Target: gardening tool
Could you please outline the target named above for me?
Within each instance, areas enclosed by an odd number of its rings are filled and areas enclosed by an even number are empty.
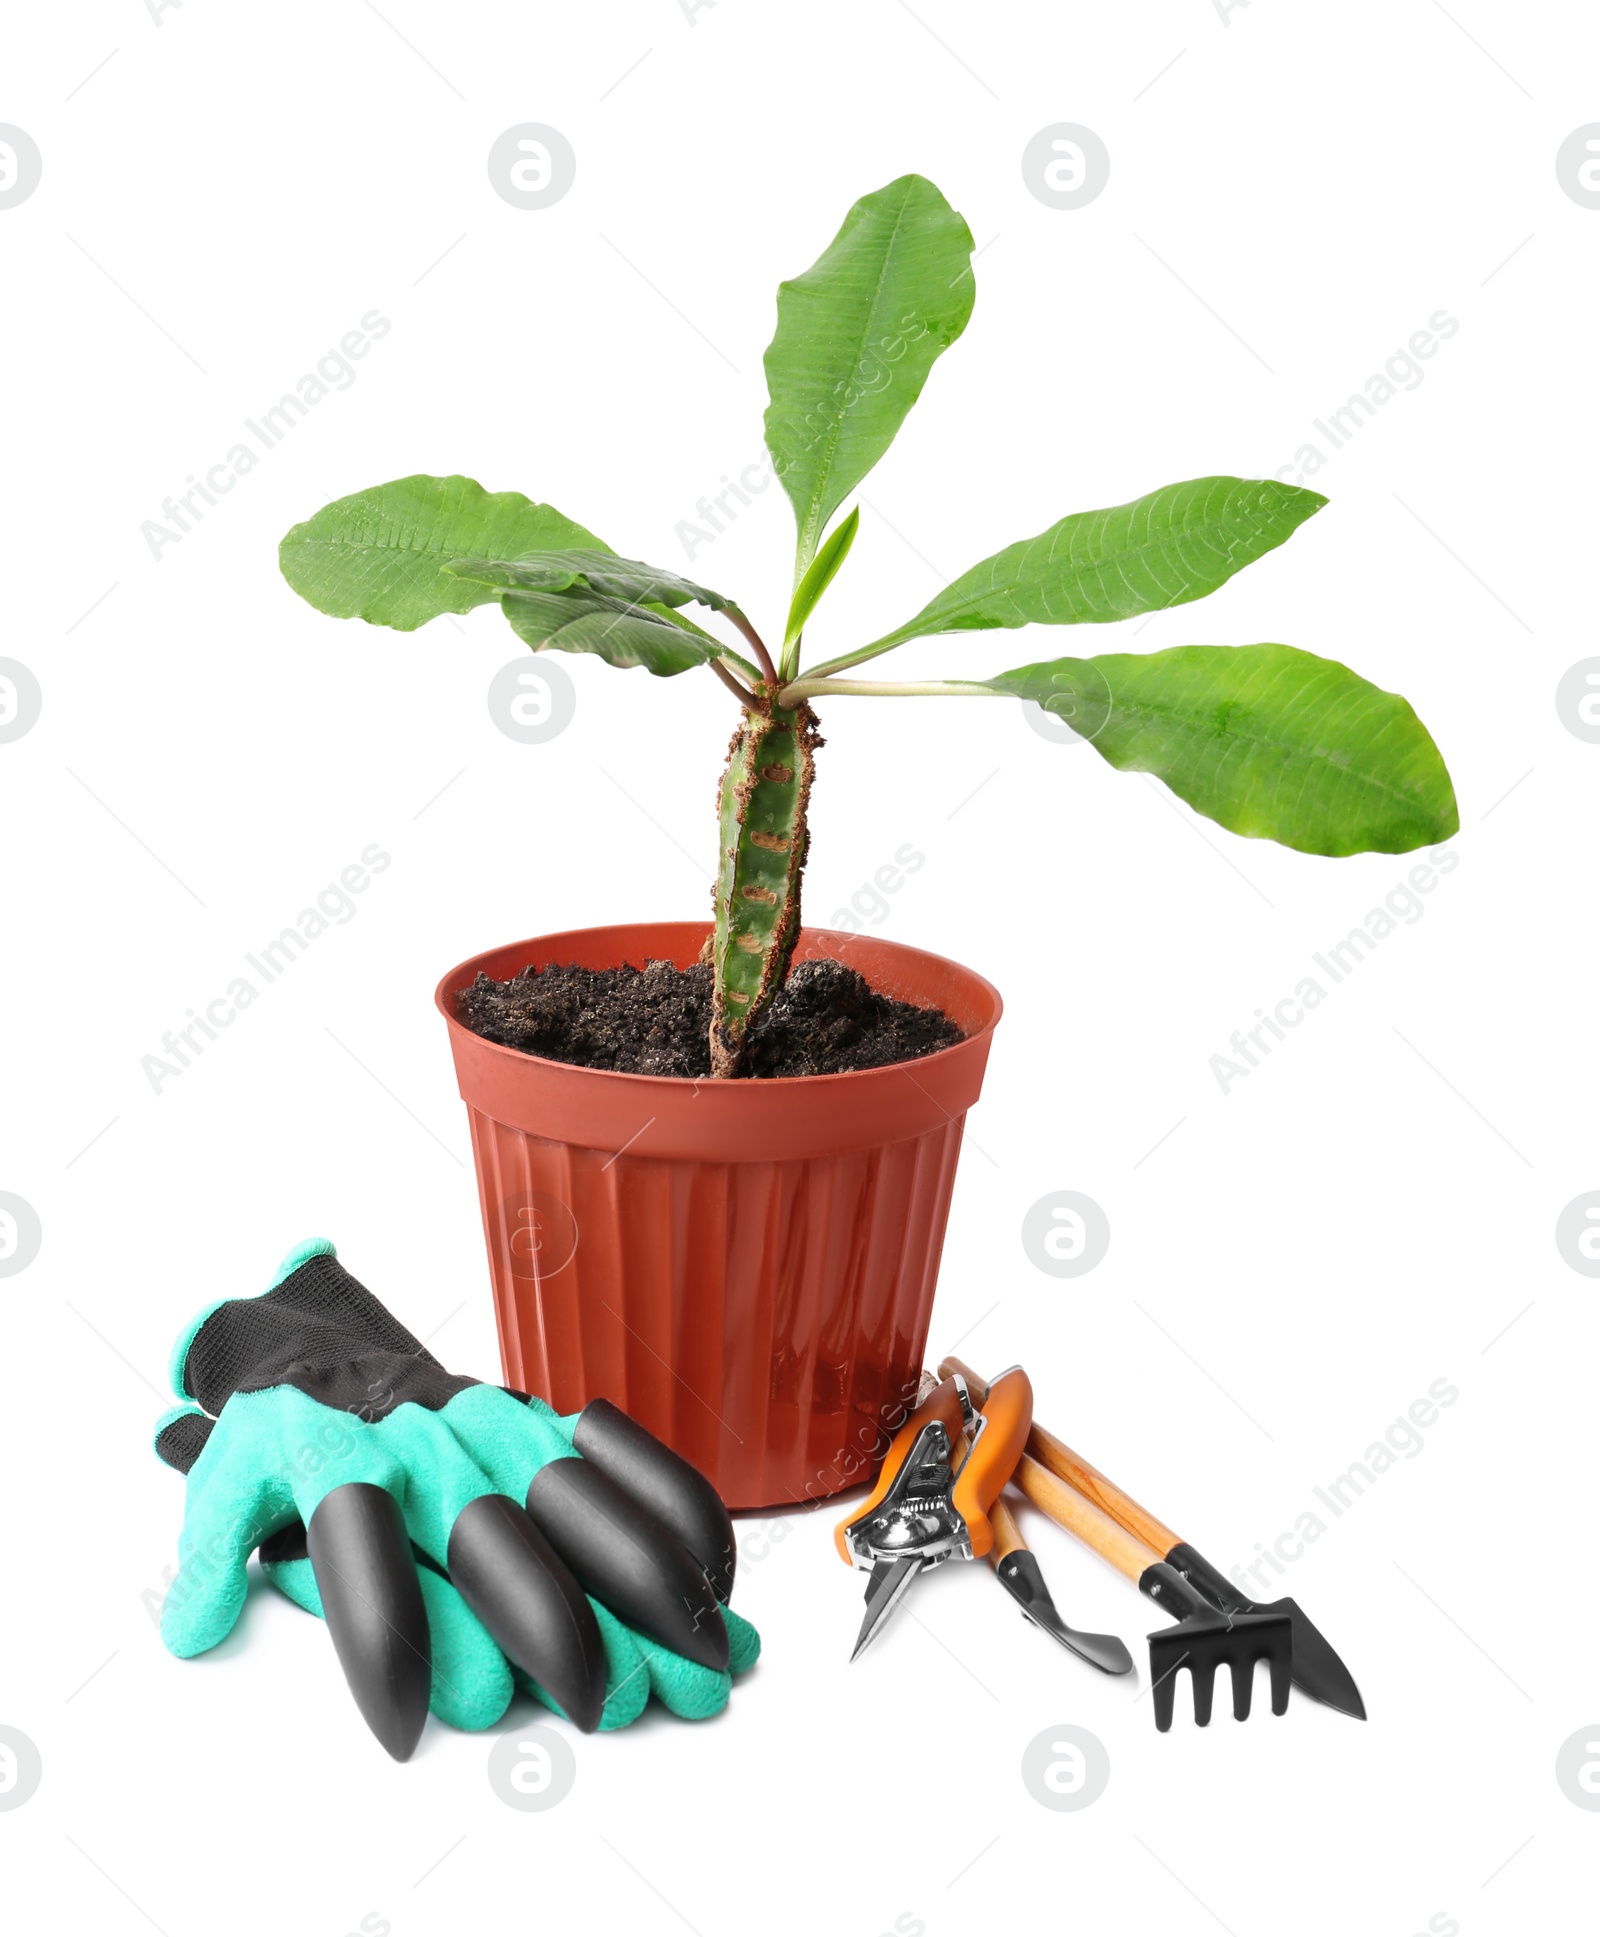
[[[989,1389],[985,1413],[975,1412],[961,1378],[945,1378],[920,1402],[895,1435],[873,1491],[864,1506],[835,1529],[835,1544],[846,1563],[871,1571],[863,1622],[851,1659],[855,1659],[872,1640],[922,1570],[953,1558],[983,1558],[995,1544],[988,1512],[1014,1468],[1031,1425],[1032,1387],[1020,1366],[1001,1374]],[[970,1430],[971,1445],[957,1472],[955,1465],[957,1442]]]
[[[1251,1711],[1254,1665],[1265,1658],[1270,1666],[1273,1712],[1283,1714],[1288,1700],[1291,1644],[1288,1618],[1274,1613],[1231,1615],[1218,1610],[1176,1569],[1025,1452],[1011,1477],[1024,1496],[1137,1585],[1140,1591],[1177,1620],[1174,1626],[1149,1635],[1152,1703],[1158,1731],[1171,1728],[1178,1670],[1190,1668],[1196,1725],[1205,1726],[1211,1718],[1215,1673],[1224,1664],[1231,1670],[1235,1718],[1245,1720]]]
[[[1081,1634],[1063,1621],[1000,1493],[1019,1456],[1031,1418],[1032,1387],[1019,1366],[994,1381],[981,1414],[972,1407],[963,1379],[924,1380],[916,1407],[894,1437],[874,1491],[864,1506],[836,1530],[835,1541],[846,1562],[871,1571],[864,1618],[852,1656],[854,1660],[877,1634],[921,1571],[952,1558],[992,1558],[1002,1583],[1028,1618],[1080,1657],[1110,1673],[1127,1672],[1133,1664],[1116,1636]]]
[[[726,1705],[732,1672],[751,1665],[760,1647],[754,1629],[725,1607],[735,1560],[731,1523],[722,1502],[699,1474],[604,1400],[565,1420],[526,1395],[450,1373],[337,1261],[332,1244],[317,1239],[289,1253],[267,1293],[208,1304],[181,1334],[172,1357],[173,1386],[185,1402],[157,1422],[156,1452],[188,1477],[178,1573],[162,1607],[162,1635],[172,1653],[192,1657],[231,1632],[246,1597],[246,1561],[258,1544],[267,1574],[289,1597],[325,1619],[348,1684],[366,1722],[396,1760],[411,1755],[430,1708],[458,1726],[487,1728],[505,1712],[517,1670],[536,1695],[585,1730],[631,1722],[653,1694],[678,1715],[701,1717]]]
[[[1029,1549],[1003,1494],[997,1495],[987,1511],[995,1539],[988,1558],[1002,1586],[1016,1602],[1025,1619],[1039,1627],[1075,1655],[1107,1673],[1117,1675],[1132,1672],[1134,1664],[1127,1648],[1117,1636],[1076,1631],[1059,1615],[1033,1551]],[[919,1404],[937,1388],[940,1379],[924,1370],[917,1395]],[[955,1451],[963,1460],[971,1446],[965,1431],[958,1438]]]
[[[1037,1558],[1025,1542],[1016,1521],[1003,1497],[996,1497],[988,1510],[995,1541],[989,1557],[1000,1583],[1015,1600],[1025,1618],[1051,1636],[1072,1653],[1110,1675],[1132,1673],[1135,1664],[1125,1644],[1116,1635],[1089,1633],[1072,1629],[1059,1614],[1043,1578]]]
[[[1286,1618],[1291,1632],[1291,1680],[1310,1697],[1361,1720],[1367,1718],[1362,1698],[1346,1665],[1291,1596],[1261,1605],[1247,1597],[1200,1554],[1060,1440],[1035,1424],[1030,1430],[1027,1455],[1109,1516],[1118,1526],[1148,1546],[1221,1611],[1233,1617],[1267,1615]],[[941,1362],[940,1375],[963,1376],[975,1403],[981,1404],[986,1382],[958,1359],[951,1357]]]

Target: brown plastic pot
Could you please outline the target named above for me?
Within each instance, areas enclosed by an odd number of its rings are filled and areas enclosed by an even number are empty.
[[[732,1507],[772,1506],[826,1496],[870,1476],[919,1377],[965,1115],[978,1096],[1001,1000],[989,982],[945,958],[875,938],[803,929],[795,959],[839,958],[884,993],[942,1009],[964,1030],[963,1042],[912,1063],[832,1076],[714,1082],[614,1073],[564,1065],[487,1042],[457,1020],[456,997],[481,972],[502,980],[535,963],[608,967],[665,958],[684,968],[696,961],[708,929],[701,921],[581,929],[502,946],[461,964],[440,981],[435,1002],[449,1025],[460,1092],[468,1107],[505,1379],[570,1413],[597,1396],[612,1400],[703,1470]]]

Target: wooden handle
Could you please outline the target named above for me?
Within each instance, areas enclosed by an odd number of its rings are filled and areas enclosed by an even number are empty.
[[[988,1517],[994,1536],[994,1542],[989,1558],[994,1565],[1013,1552],[1026,1551],[1026,1544],[1012,1512],[1001,1498],[991,1504]]]
[[[1161,1555],[1149,1548],[1028,1454],[1022,1455],[1012,1481],[1033,1504],[1135,1583]]]
[[[1063,1442],[1034,1423],[1027,1442],[1027,1451],[1032,1458],[1097,1506],[1117,1524],[1154,1550],[1159,1559],[1180,1543],[1180,1536],[1162,1523]],[[966,1380],[973,1405],[981,1410],[988,1387],[982,1377],[956,1357],[943,1359],[939,1368],[941,1377],[959,1375]]]

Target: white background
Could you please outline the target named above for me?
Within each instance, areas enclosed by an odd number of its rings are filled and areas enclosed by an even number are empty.
[[[15,1927],[188,1934],[589,1926],[671,1932],[1021,1928],[1326,1934],[1574,1928],[1600,1825],[1558,1789],[1556,1750],[1599,1714],[1590,1466],[1596,1287],[1557,1254],[1557,1213],[1600,1181],[1593,1122],[1593,801],[1600,756],[1557,718],[1557,678],[1592,652],[1595,212],[1560,192],[1556,147],[1599,113],[1600,31],[1582,10],[1420,0],[1339,8],[1162,0],[1135,9],[881,4],[457,5],[93,1],[9,17],[0,109],[44,154],[38,193],[2,212],[8,653],[42,683],[40,724],[0,752],[8,938],[1,1182],[41,1215],[38,1261],[0,1284],[9,1419],[0,1719],[39,1745],[44,1783],[0,1828]],[[175,1551],[182,1487],[146,1450],[172,1335],[202,1301],[257,1290],[290,1243],[318,1232],[458,1370],[497,1368],[467,1134],[431,986],[469,952],[544,929],[704,911],[728,697],[702,674],[662,683],[572,658],[576,721],[541,748],[498,732],[484,695],[515,644],[492,610],[404,637],[319,618],[278,579],[276,540],[328,498],[404,473],[458,471],[553,502],[623,551],[678,566],[695,501],[758,457],[774,287],[822,250],[854,197],[911,168],[939,182],[982,246],[975,315],[865,492],[861,538],[811,637],[831,653],[885,628],[974,559],[1061,516],[1211,471],[1268,476],[1440,308],[1460,331],[1314,479],[1329,509],[1214,599],[1146,621],[1138,646],[1287,638],[1410,696],[1448,757],[1462,806],[1457,870],[1268,1061],[1224,1096],[1207,1063],[1404,875],[1396,856],[1319,862],[1221,833],[1147,783],[1038,738],[1010,702],[827,706],[806,907],[823,922],[908,841],[927,855],[879,926],[984,971],[1008,1002],[957,1187],[931,1344],[1033,1371],[1040,1415],[1226,1566],[1253,1559],[1438,1378],[1461,1397],[1292,1570],[1289,1584],[1355,1669],[1373,1718],[1364,1727],[1296,1697],[1287,1715],[1154,1732],[1147,1693],[1094,1676],[1024,1627],[984,1569],[945,1569],[852,1669],[861,1587],[832,1554],[831,1515],[745,1523],[738,1596],[767,1650],[721,1720],[579,1740],[573,1793],[547,1815],[508,1810],[485,1779],[490,1742],[431,1725],[411,1765],[390,1765],[356,1717],[321,1626],[260,1588],[232,1641],[195,1663],[168,1658],[149,1613]],[[394,864],[202,1060],[155,1095],[139,1064],[373,841]],[[139,528],[374,307],[393,327],[338,391],[157,562]],[[775,632],[788,586],[792,517],[772,488],[692,564]],[[529,119],[558,126],[578,156],[572,193],[538,213],[496,198],[484,162],[496,135]],[[1019,168],[1028,138],[1056,121],[1087,123],[1110,149],[1110,187],[1082,211],[1043,207]],[[1021,1251],[1023,1213],[1062,1187],[1105,1206],[1111,1251],[1090,1277],[1049,1279]],[[1050,1527],[1029,1523],[1067,1618],[1143,1641],[1148,1605]],[[1026,1744],[1069,1721],[1106,1744],[1110,1786],[1080,1814],[1041,1809],[1020,1781]],[[919,644],[898,666],[984,673],[1068,648],[1042,632]]]

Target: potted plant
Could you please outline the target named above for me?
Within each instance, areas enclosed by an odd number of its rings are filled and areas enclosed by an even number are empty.
[[[766,442],[799,527],[794,579],[781,634],[770,645],[724,593],[624,555],[553,507],[459,477],[408,477],[330,503],[282,541],[287,581],[320,611],[404,630],[492,602],[531,649],[584,652],[664,678],[703,669],[733,697],[737,717],[721,792],[713,919],[550,934],[475,956],[438,985],[472,1129],[506,1376],[566,1410],[609,1396],[702,1467],[734,1506],[764,1505],[828,1493],[864,1478],[917,1382],[965,1111],[976,1099],[1000,1002],[983,978],[916,949],[800,927],[819,707],[847,699],[955,696],[1030,700],[1072,725],[1113,768],[1150,773],[1223,828],[1320,855],[1406,851],[1456,832],[1456,799],[1441,755],[1409,704],[1334,661],[1276,642],[1059,658],[947,681],[861,679],[857,670],[911,638],[1119,620],[1201,598],[1287,538],[1326,500],[1278,482],[1216,477],[1181,482],[1112,509],[1074,513],[967,569],[900,626],[819,664],[802,665],[803,628],[853,548],[859,514],[837,515],[889,443],[973,308],[970,230],[930,181],[910,174],[857,201],[824,254],[778,293],[776,333],[767,352]],[[776,1020],[842,972],[859,971],[853,998],[903,1019],[905,1003],[941,1013],[913,1063],[858,1053],[832,1073],[770,1074]],[[556,986],[592,1021],[589,992],[655,1002],[642,1057],[587,1052],[585,1067],[500,1023],[534,1012]],[[650,1059],[690,1018],[700,1062]]]

